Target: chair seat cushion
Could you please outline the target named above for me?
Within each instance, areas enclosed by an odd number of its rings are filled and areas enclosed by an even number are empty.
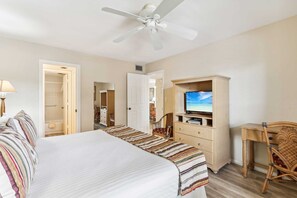
[[[157,129],[153,129],[153,133],[166,134],[167,133],[167,129],[165,128],[155,128]]]

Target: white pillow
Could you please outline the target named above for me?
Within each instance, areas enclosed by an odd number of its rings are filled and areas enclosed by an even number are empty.
[[[27,138],[18,120],[13,118],[9,118],[7,122],[7,126],[11,127],[13,130],[17,132],[26,139],[27,139]]]
[[[0,125],[6,125],[7,122],[10,117],[6,114],[5,114],[1,117],[0,118]]]

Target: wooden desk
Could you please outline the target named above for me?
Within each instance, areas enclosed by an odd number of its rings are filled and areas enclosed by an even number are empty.
[[[254,158],[254,142],[264,142],[264,138],[263,129],[261,125],[259,124],[246,124],[241,127],[242,133],[242,158],[243,164],[242,173],[244,177],[247,177],[248,166],[251,170],[253,170],[255,165]],[[249,165],[247,162],[247,143],[249,140]]]
[[[244,177],[247,177],[248,168],[252,170],[254,169],[254,166],[256,166],[267,169],[268,166],[263,164],[255,163],[254,158],[254,142],[260,142],[265,143],[264,131],[262,125],[260,124],[246,124],[241,126],[242,134],[242,158],[243,164],[242,173]],[[268,128],[268,133],[274,135],[276,134],[279,129],[269,130]],[[247,142],[249,142],[249,164],[247,161]]]

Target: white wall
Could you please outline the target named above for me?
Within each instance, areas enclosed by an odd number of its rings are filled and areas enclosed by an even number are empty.
[[[169,89],[172,85],[171,80],[190,77],[196,77],[214,75],[222,75],[231,77],[230,84],[230,121],[232,144],[232,157],[235,162],[242,163],[242,157],[240,125],[247,123],[260,123],[263,121],[288,120],[297,122],[297,34],[297,16],[286,20],[257,29],[204,47],[146,65],[146,71],[149,72],[160,70],[165,70],[165,88]],[[263,145],[256,145],[256,161],[264,163],[266,160],[266,153]],[[171,103],[169,95],[164,97],[167,103]],[[164,94],[172,92],[168,90]],[[164,106],[168,109],[168,104]]]
[[[80,53],[42,45],[29,43],[11,39],[4,38],[0,38],[0,79],[4,79],[8,80],[13,84],[17,91],[16,93],[8,94],[6,102],[6,110],[8,114],[12,115],[23,109],[30,114],[38,126],[39,110],[39,59],[61,62],[76,64],[81,65],[81,125],[82,131],[92,130],[93,126],[93,90],[94,82],[110,82],[115,84],[116,93],[115,104],[117,111],[115,120],[117,124],[122,123],[126,123],[126,76],[127,72],[133,72],[135,67],[133,63],[120,61],[96,56],[87,55]]]

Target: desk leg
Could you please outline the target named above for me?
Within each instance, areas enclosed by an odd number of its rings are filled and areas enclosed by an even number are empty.
[[[254,170],[254,163],[255,165],[254,158],[254,143],[253,141],[249,141],[249,168],[250,170]]]
[[[242,140],[242,158],[243,164],[242,173],[244,177],[247,177],[247,142],[246,140]]]

